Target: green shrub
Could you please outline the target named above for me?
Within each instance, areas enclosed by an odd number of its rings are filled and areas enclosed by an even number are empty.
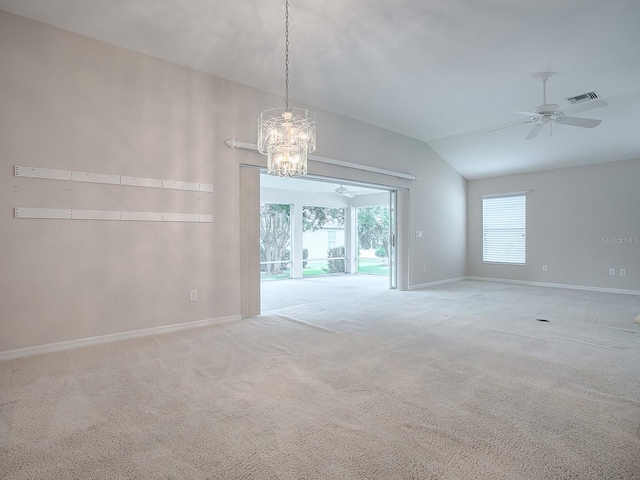
[[[336,247],[329,250],[327,257],[330,258],[344,257],[336,260],[328,260],[328,273],[345,273],[345,259],[344,261],[345,253],[345,249],[344,245],[339,247]]]
[[[387,257],[386,250],[384,246],[379,246],[375,251],[375,256],[379,258],[385,258]]]

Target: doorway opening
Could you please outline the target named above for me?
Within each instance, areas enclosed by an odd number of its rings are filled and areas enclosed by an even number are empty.
[[[280,178],[262,174],[260,178],[260,259],[261,311],[349,296],[371,293],[395,287],[395,224],[394,205],[395,191],[383,187],[315,178]]]

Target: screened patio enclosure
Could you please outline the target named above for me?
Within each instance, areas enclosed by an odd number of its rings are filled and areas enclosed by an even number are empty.
[[[300,280],[299,286],[289,288],[298,291],[297,297],[306,298],[302,292],[307,288],[315,288],[318,296],[321,288],[324,292],[354,289],[360,292],[363,288],[380,289],[395,288],[394,269],[394,257],[395,225],[393,207],[394,191],[381,188],[361,185],[346,185],[332,181],[273,177],[262,174],[260,178],[261,183],[260,196],[261,207],[260,230],[260,275],[264,306],[273,304],[269,299],[270,292],[281,297],[284,289],[270,284],[274,281]],[[340,288],[337,277],[342,277]],[[325,278],[320,282],[311,280]],[[359,277],[366,279],[357,283]]]

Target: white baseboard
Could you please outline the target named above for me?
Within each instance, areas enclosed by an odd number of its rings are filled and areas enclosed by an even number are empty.
[[[457,277],[448,279],[425,283],[422,284],[410,285],[407,290],[415,290],[433,286],[450,283],[466,280],[469,277]]]
[[[640,295],[640,291],[600,287],[599,287],[565,284],[538,282],[518,280],[504,279],[485,277],[466,276],[465,279],[470,280],[485,281],[489,282],[504,283],[518,284],[536,286],[567,289],[609,293],[633,295]]]
[[[640,295],[640,291],[632,290],[577,285],[553,283],[506,279],[487,277],[465,276],[409,286],[408,290],[415,290],[434,286],[438,285],[467,280],[485,281],[489,282],[517,284],[544,287],[557,288],[608,293],[632,295]]]
[[[242,320],[239,314],[226,317],[221,317],[156,327],[73,340],[11,350],[0,352],[0,361],[4,361],[24,357],[61,351],[124,340],[167,333],[201,327],[232,322]],[[640,291],[610,288],[563,284],[494,278],[486,277],[464,276],[408,286],[408,290],[413,290],[466,280],[470,280],[527,285],[545,287],[630,295],[640,295]]]
[[[195,328],[232,322],[241,320],[241,315],[233,315],[233,316],[213,318],[177,324],[149,328],[105,335],[35,346],[5,351],[0,353],[0,361],[10,360],[23,357],[56,352],[72,349],[102,344],[141,337],[162,334]]]

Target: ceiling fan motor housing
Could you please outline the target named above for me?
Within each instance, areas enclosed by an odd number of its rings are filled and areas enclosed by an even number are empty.
[[[534,108],[533,111],[534,112],[541,115],[550,115],[555,113],[559,113],[560,109],[559,105],[555,104],[544,104]]]

